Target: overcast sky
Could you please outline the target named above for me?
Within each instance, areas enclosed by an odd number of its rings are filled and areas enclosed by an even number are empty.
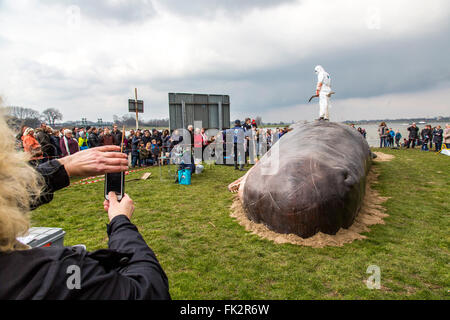
[[[261,116],[265,122],[273,121],[310,120],[318,117],[318,103],[305,104],[314,91],[316,83],[315,66],[320,63],[331,75],[334,95],[329,117],[334,121],[388,118],[450,116],[450,0],[353,0],[300,0],[296,1],[244,0],[96,0],[44,1],[0,0],[0,92],[6,104],[35,108],[40,111],[48,107],[58,108],[64,115],[64,120],[97,119],[112,120],[112,114],[121,115],[127,113],[127,99],[133,97],[136,86],[140,98],[145,101],[144,119],[168,117],[168,92],[214,93],[231,95],[231,119]]]

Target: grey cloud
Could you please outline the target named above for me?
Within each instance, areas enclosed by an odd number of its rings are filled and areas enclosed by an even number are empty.
[[[111,1],[101,0],[65,0],[64,2],[56,1],[55,3],[59,5],[63,3],[69,8],[71,6],[79,6],[81,15],[86,15],[93,20],[99,20],[111,23],[127,24],[134,23],[140,23],[152,18],[156,15],[156,12],[151,2],[152,1],[140,0],[130,0],[113,3]]]
[[[283,65],[250,72],[231,72],[214,70],[210,73],[201,74],[176,80],[166,79],[159,79],[150,84],[158,89],[189,91],[201,90],[205,92],[211,89],[230,94],[235,107],[241,110],[249,112],[254,111],[256,105],[258,110],[266,110],[276,107],[283,107],[303,103],[311,96],[315,88],[316,77],[313,70],[315,65],[322,64],[332,76],[333,82],[333,88],[337,93],[335,97],[341,99],[363,97],[370,97],[394,93],[404,93],[425,90],[437,87],[450,81],[450,65],[444,62],[448,60],[447,54],[450,50],[450,44],[447,40],[450,35],[450,28],[446,27],[434,35],[391,41],[375,42],[371,45],[360,46],[356,43],[347,49],[334,52],[319,52],[313,57],[288,61]]]
[[[272,7],[291,2],[299,2],[296,0],[197,0],[193,1],[175,0],[163,0],[161,3],[171,11],[181,15],[198,16],[214,16],[218,10],[221,10],[232,15],[240,14],[252,9],[258,9]]]

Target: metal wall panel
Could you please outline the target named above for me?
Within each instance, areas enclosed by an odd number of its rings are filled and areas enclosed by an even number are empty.
[[[209,128],[209,121],[207,104],[198,105],[200,104],[194,106],[194,121],[202,121],[202,127],[207,128]]]
[[[185,116],[186,121],[185,124],[186,128],[190,125],[194,125],[194,105],[192,104],[187,104],[186,102],[186,108],[185,112],[186,112]]]
[[[209,110],[209,128],[219,128],[219,122],[218,105],[216,104],[209,104],[208,108]]]
[[[174,129],[182,128],[182,108],[181,104],[171,104],[169,107],[169,120],[170,118],[169,124],[170,130],[176,130]]]
[[[183,100],[186,104],[190,104],[194,103],[194,98],[192,94],[180,93],[176,93],[175,96],[175,103],[181,103]]]
[[[229,128],[230,126],[230,105],[228,104],[222,104],[222,119],[223,123],[222,124],[222,128]]]
[[[194,94],[194,103],[199,104],[207,104],[208,102],[208,95],[206,94]]]
[[[213,103],[224,102],[223,99],[223,95],[209,95],[208,97],[208,101],[209,103]]]
[[[218,129],[219,128],[225,129],[230,127],[230,99],[228,95],[216,95],[180,93],[168,93],[169,106],[170,130],[181,128],[187,128],[188,125],[194,125],[194,121],[202,121],[202,126],[207,129],[214,128]],[[222,103],[222,111],[219,116],[219,103]],[[219,126],[219,118],[223,124]],[[184,104],[184,115],[183,112],[182,104]]]

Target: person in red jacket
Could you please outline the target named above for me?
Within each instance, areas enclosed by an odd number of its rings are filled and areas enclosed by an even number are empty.
[[[34,136],[34,129],[30,128],[28,128],[24,131],[23,138],[23,145],[24,151],[30,154],[31,156],[30,161],[32,164],[36,164],[40,162],[43,158],[43,154],[41,148],[41,146],[37,140]]]
[[[104,146],[107,145],[120,145],[120,140],[118,144],[116,142],[115,136],[111,134],[111,133],[109,128],[105,128],[103,134],[100,139],[100,145]]]

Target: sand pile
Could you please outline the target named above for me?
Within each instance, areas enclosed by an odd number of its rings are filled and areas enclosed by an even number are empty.
[[[375,152],[373,153],[377,155],[377,158],[373,159],[373,161],[380,162],[390,161],[395,158],[395,156],[388,154],[387,154],[380,152]]]

